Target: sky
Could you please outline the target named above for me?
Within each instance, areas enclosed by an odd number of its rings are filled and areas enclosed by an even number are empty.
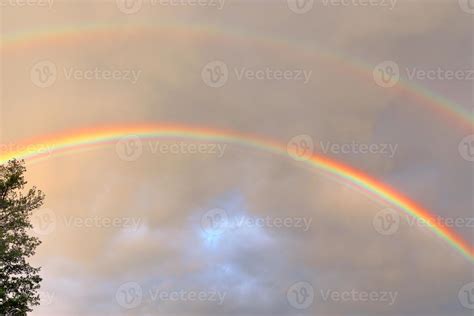
[[[31,262],[42,269],[41,303],[30,315],[330,315],[472,315],[474,308],[474,276],[472,263],[427,226],[390,203],[305,163],[309,151],[352,167],[388,185],[425,208],[469,244],[474,245],[473,188],[474,135],[472,127],[473,95],[473,2],[468,0],[259,0],[87,0],[1,0],[1,36],[0,155],[28,143],[32,152],[44,152],[43,160],[26,160],[28,182],[46,193],[45,205],[33,214],[33,234],[43,240]],[[241,133],[275,140],[289,151],[280,155],[264,147],[222,139],[194,139],[184,136],[145,138],[132,132],[101,146],[88,146],[57,155],[44,139],[58,139],[62,135],[113,127],[175,125]]]

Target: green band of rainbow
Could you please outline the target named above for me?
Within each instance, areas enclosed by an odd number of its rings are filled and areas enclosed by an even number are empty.
[[[46,158],[52,155],[56,155],[66,152],[74,152],[82,149],[109,144],[113,144],[125,137],[134,135],[144,139],[157,138],[166,138],[183,139],[207,142],[222,142],[241,145],[285,156],[292,154],[285,145],[273,140],[233,131],[175,125],[147,124],[126,125],[79,130],[17,144],[16,147],[21,149],[0,153],[0,165],[12,159],[24,159],[28,161]],[[454,231],[435,220],[436,216],[392,188],[353,168],[320,155],[313,154],[301,163],[334,176],[373,195],[381,200],[390,204],[409,215],[432,224],[428,226],[432,231],[470,261],[474,263],[474,249]]]

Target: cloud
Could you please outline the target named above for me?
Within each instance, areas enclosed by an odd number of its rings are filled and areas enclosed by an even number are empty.
[[[231,2],[220,12],[205,8],[147,6],[135,15],[123,15],[113,4],[57,4],[54,10],[9,8],[4,23],[4,34],[38,28],[60,30],[66,25],[114,25],[116,32],[98,31],[40,42],[29,48],[7,48],[3,54],[4,92],[2,108],[2,141],[9,142],[81,127],[138,122],[173,122],[228,129],[271,137],[285,143],[299,134],[311,135],[316,151],[323,154],[323,144],[390,144],[399,146],[393,155],[331,152],[325,155],[355,167],[391,185],[443,217],[471,217],[472,176],[470,165],[460,158],[457,145],[466,132],[409,94],[376,86],[369,66],[362,70],[356,61],[370,65],[386,60],[397,60],[401,67],[435,67],[470,68],[468,50],[460,50],[469,35],[466,15],[454,5],[436,2],[429,5],[401,0],[393,10],[355,7],[319,7],[305,15],[296,15],[282,4]],[[460,304],[457,291],[472,279],[472,268],[459,254],[426,229],[411,224],[401,212],[399,230],[388,237],[375,231],[374,219],[381,210],[392,206],[375,202],[363,192],[349,188],[285,155],[279,156],[257,148],[228,144],[222,157],[199,154],[161,154],[146,150],[136,162],[121,161],[113,145],[48,159],[28,166],[28,179],[47,193],[46,207],[54,212],[57,228],[44,236],[34,262],[43,267],[45,302],[33,315],[154,315],[158,314],[283,315],[310,314],[333,315],[468,315],[470,311]],[[95,70],[135,70],[141,72],[137,82],[101,78],[68,80],[65,69],[95,74]],[[40,88],[31,81],[30,71],[38,60],[52,60],[58,69],[58,78],[50,88]],[[465,82],[418,82],[466,105],[471,92]],[[225,62],[230,76],[222,88],[211,88],[202,77],[203,66],[216,59]],[[300,281],[309,282],[314,289],[314,303],[308,309],[298,310],[288,290]],[[210,233],[201,227],[205,213],[221,208],[228,217],[224,232]],[[267,71],[312,71],[309,83],[296,80],[275,80]],[[352,293],[375,293],[379,299],[365,302]],[[472,227],[454,228],[472,242]],[[209,298],[211,291],[225,295],[221,305]],[[203,292],[207,299],[190,301],[189,294]],[[392,304],[380,298],[383,293],[397,295]],[[156,23],[155,32],[132,27]],[[242,69],[265,76],[237,76]],[[185,299],[173,300],[168,297],[183,290]],[[296,224],[296,219],[307,220],[307,231]],[[289,218],[290,226],[275,227]],[[162,292],[169,299],[157,299]]]

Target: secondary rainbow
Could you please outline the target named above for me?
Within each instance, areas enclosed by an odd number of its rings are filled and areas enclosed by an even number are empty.
[[[122,125],[78,130],[23,142],[11,147],[20,148],[0,154],[0,165],[12,159],[23,159],[27,161],[39,160],[66,153],[76,152],[85,149],[89,149],[99,146],[114,145],[124,137],[136,136],[143,140],[150,139],[178,139],[207,142],[220,142],[240,145],[266,151],[272,153],[289,157],[292,152],[286,145],[271,139],[243,133],[227,130],[164,124],[142,124],[138,125]],[[433,232],[470,261],[474,263],[474,248],[454,231],[440,223],[432,213],[387,185],[354,168],[348,166],[324,156],[314,154],[301,162],[332,176],[356,188],[361,189],[373,197],[390,204],[409,215],[432,224],[428,226]]]
[[[117,39],[121,36],[142,36],[146,34],[160,34],[160,36],[169,37],[175,41],[179,39],[194,39],[200,43],[214,39],[227,40],[229,44],[250,43],[265,46],[280,53],[285,51],[289,54],[298,55],[297,61],[303,58],[317,58],[329,62],[345,74],[349,73],[354,76],[358,76],[372,83],[374,66],[364,61],[323,47],[314,43],[308,45],[300,41],[271,37],[265,34],[249,33],[243,30],[235,29],[220,29],[213,25],[201,24],[185,25],[178,24],[174,21],[162,21],[156,23],[127,25],[108,23],[92,23],[66,26],[50,29],[12,33],[2,37],[0,44],[1,50],[7,52],[12,49],[19,49],[30,50],[32,46],[48,44],[53,45],[66,44],[64,43],[76,44],[81,41],[88,43],[92,41]],[[401,79],[392,89],[402,95],[406,95],[414,99],[417,103],[428,107],[440,113],[447,119],[452,119],[465,130],[471,130],[474,126],[474,114],[463,106],[440,95],[414,82]]]

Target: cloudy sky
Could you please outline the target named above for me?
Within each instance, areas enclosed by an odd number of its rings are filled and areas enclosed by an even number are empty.
[[[465,114],[473,111],[473,2],[466,0],[356,0],[352,1],[242,0],[128,0],[68,0],[40,1],[0,0],[2,16],[0,137],[3,151],[25,140],[82,129],[143,123],[174,123],[260,135],[290,146],[295,144],[351,166],[393,187],[444,220],[456,222],[451,228],[472,245],[474,241],[472,156],[473,130]],[[31,315],[472,315],[474,308],[473,265],[434,233],[389,203],[384,203],[303,163],[300,158],[228,142],[199,142],[178,138],[144,140],[131,137],[113,144],[27,162],[29,184],[43,189],[48,199],[34,217],[34,232],[43,241],[31,263],[42,267],[41,303]],[[129,155],[137,141],[141,144],[139,154]]]

